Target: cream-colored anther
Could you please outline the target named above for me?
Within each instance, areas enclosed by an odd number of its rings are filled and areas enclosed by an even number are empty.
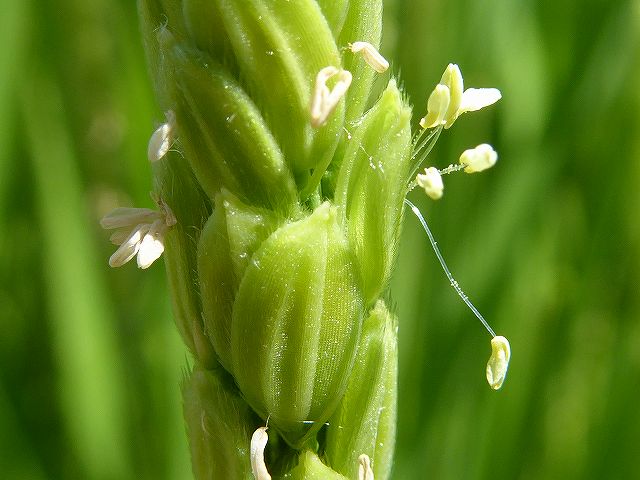
[[[172,146],[175,136],[175,116],[174,111],[170,110],[165,113],[167,121],[158,127],[153,133],[148,144],[148,158],[151,163],[155,162],[163,158]]]
[[[487,144],[481,144],[474,148],[466,150],[462,153],[459,159],[459,163],[465,166],[464,172],[468,173],[474,173],[483,171],[493,166],[497,161],[498,155],[491,145]]]
[[[448,87],[450,95],[450,102],[444,118],[444,122],[445,128],[449,128],[453,123],[459,114],[459,111],[463,97],[464,86],[461,72],[458,65],[450,63],[441,77],[440,84]]]
[[[366,63],[378,73],[384,73],[389,67],[389,63],[372,44],[362,41],[358,41],[353,43],[349,44],[349,49],[354,53],[358,53],[362,56]]]
[[[109,259],[109,266],[114,267],[120,267],[137,255],[137,261],[139,268],[146,269],[156,260],[160,257],[164,250],[164,237],[169,228],[176,224],[176,219],[171,209],[159,198],[155,200],[159,207],[159,211],[143,208],[117,208],[101,220],[101,226],[106,229],[115,230],[110,239],[115,244],[120,246]]]
[[[271,476],[268,471],[264,459],[264,451],[268,440],[267,427],[259,427],[252,435],[250,447],[250,456],[252,472],[255,480],[271,480]]]
[[[445,124],[445,119],[450,103],[450,92],[448,87],[438,84],[431,93],[427,103],[427,115],[420,120],[420,126],[425,129]]]
[[[332,66],[328,66],[320,70],[317,76],[312,94],[310,109],[310,116],[311,124],[314,128],[318,128],[324,125],[339,103],[346,93],[352,81],[352,76],[350,72]],[[336,76],[336,81],[332,90],[328,89],[327,82]]]
[[[358,459],[359,463],[358,474],[358,480],[374,480],[374,473],[371,466],[371,462],[369,456],[365,454],[361,454]]]
[[[416,184],[422,188],[429,197],[435,200],[442,198],[444,186],[440,172],[434,167],[425,168],[425,174],[417,174],[416,179]]]
[[[140,243],[139,250],[137,256],[137,264],[139,268],[144,269],[148,268],[153,262],[159,258],[164,251],[164,234],[167,228],[163,220],[158,219],[152,224]]]
[[[492,352],[486,368],[486,374],[487,380],[492,389],[496,390],[500,389],[506,377],[511,353],[510,350],[510,345],[507,339],[502,336],[496,336],[492,338],[491,343]]]
[[[501,91],[495,88],[469,88],[463,93],[458,113],[458,116],[467,112],[476,111],[493,104],[501,99]]]
[[[450,128],[458,117],[465,112],[475,111],[497,102],[501,97],[500,90],[493,88],[470,88],[465,91],[463,79],[460,69],[456,64],[449,64],[445,70],[439,83],[429,97],[427,108],[427,116],[421,120],[420,125],[424,128],[431,128],[442,125],[446,128]],[[445,89],[449,95],[445,108],[444,106]]]

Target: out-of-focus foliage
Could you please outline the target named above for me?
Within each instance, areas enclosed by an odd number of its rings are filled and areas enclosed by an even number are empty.
[[[430,159],[442,167],[454,161],[463,150],[489,140],[501,155],[497,166],[479,176],[446,176],[444,199],[434,203],[416,191],[409,197],[420,204],[458,281],[499,333],[509,337],[513,353],[509,375],[501,391],[495,393],[485,384],[484,367],[490,352],[489,337],[451,290],[417,222],[407,214],[400,260],[392,291],[400,323],[400,398],[395,479],[564,478],[632,478],[640,474],[636,458],[640,431],[640,214],[640,5],[639,1],[551,0],[397,0],[387,2],[383,52],[401,76],[419,119],[429,93],[448,62],[458,62],[469,85],[499,87],[504,97],[495,107],[460,119],[440,140]],[[152,206],[146,141],[163,116],[155,105],[141,47],[134,2],[130,0],[4,0],[0,22],[0,178],[0,471],[6,479],[190,479],[178,384],[188,359],[172,323],[161,264],[142,272],[131,265],[112,271],[106,262],[113,249],[96,221],[116,205]]]

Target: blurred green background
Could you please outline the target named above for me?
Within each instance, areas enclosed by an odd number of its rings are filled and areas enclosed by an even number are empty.
[[[504,100],[483,112],[465,116],[443,135],[429,160],[441,167],[455,161],[462,150],[489,141],[500,153],[499,165],[483,174],[446,176],[445,196],[437,204],[415,191],[410,198],[420,205],[455,276],[498,333],[510,338],[513,354],[508,378],[501,392],[491,392],[483,376],[490,339],[450,287],[414,217],[406,216],[401,258],[392,289],[400,317],[400,417],[395,479],[565,479],[640,478],[640,213],[640,2],[636,0],[398,0],[387,2],[384,50],[422,117],[428,94],[449,61],[460,64],[468,86],[501,88]],[[106,262],[113,249],[97,220],[116,205],[151,206],[146,146],[150,133],[162,119],[148,81],[133,0],[1,0],[0,6],[0,209],[0,476],[7,479],[187,479],[191,477],[178,386],[188,357],[173,327],[161,262],[144,272],[131,265],[112,271]]]

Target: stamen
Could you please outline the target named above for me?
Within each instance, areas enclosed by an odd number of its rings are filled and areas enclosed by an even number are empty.
[[[333,112],[351,84],[352,78],[351,73],[345,70],[340,70],[333,66],[329,66],[320,70],[317,76],[311,101],[310,110],[311,124],[314,128],[318,128],[324,125],[329,117]],[[332,90],[328,90],[327,81],[335,76],[337,78],[336,82]]]
[[[479,110],[495,103],[501,99],[501,91],[495,88],[469,88],[463,93],[459,110],[458,116],[463,113]]]
[[[140,208],[120,207],[115,209],[101,219],[100,224],[103,229],[112,229],[133,226],[142,223],[151,223],[159,218],[159,212],[146,208]]]
[[[374,480],[374,473],[371,466],[371,462],[369,456],[365,454],[361,454],[358,459],[359,463],[358,474],[358,480]]]
[[[472,149],[464,150],[459,159],[459,163],[466,168],[464,168],[465,173],[473,173],[480,172],[492,167],[497,162],[498,156],[492,146],[488,144],[482,144]]]
[[[175,115],[173,111],[169,109],[166,113],[167,122],[159,126],[153,133],[148,144],[148,158],[151,163],[155,162],[164,157],[171,147],[173,143],[175,134]]]
[[[266,432],[269,427],[260,427],[253,433],[250,445],[250,455],[252,472],[256,480],[271,480],[271,476],[268,471],[264,459],[264,452],[266,445],[268,442],[268,435]]]
[[[443,194],[444,185],[439,171],[434,167],[425,168],[425,173],[416,175],[416,184],[425,190],[425,193],[434,200],[440,199]]]
[[[373,45],[367,42],[357,41],[349,44],[349,49],[354,53],[360,53],[367,64],[379,73],[384,73],[389,67],[389,63],[379,52]]]
[[[120,267],[128,262],[139,252],[140,244],[147,233],[149,231],[150,225],[146,224],[141,224],[136,226],[128,237],[112,255],[109,260],[109,265],[113,268]]]
[[[430,95],[427,104],[427,115],[420,122],[420,126],[424,129],[442,125],[447,129],[451,127],[459,116],[465,112],[476,111],[497,102],[501,97],[500,90],[493,88],[472,88],[464,90],[464,83],[459,67],[455,64],[449,64],[438,83]]]
[[[139,268],[144,269],[148,268],[153,262],[159,258],[164,251],[163,237],[167,227],[162,220],[156,220],[151,226],[149,230],[140,243],[137,258],[137,263]]]
[[[427,115],[420,120],[420,126],[424,129],[435,127],[446,123],[446,117],[451,98],[450,91],[448,87],[444,85],[438,84],[434,89],[430,95],[427,104]]]
[[[486,374],[487,380],[492,389],[496,390],[500,389],[506,377],[511,354],[510,349],[510,345],[507,339],[502,336],[495,336],[491,341],[492,353],[486,368]]]
[[[154,200],[159,207],[159,211],[142,208],[118,208],[102,218],[100,223],[104,229],[116,230],[109,239],[119,247],[109,260],[109,266],[114,267],[119,267],[131,260],[134,256],[138,255],[137,261],[139,268],[146,269],[164,252],[164,237],[170,227],[177,223],[177,219],[167,204],[156,195],[152,194]]]

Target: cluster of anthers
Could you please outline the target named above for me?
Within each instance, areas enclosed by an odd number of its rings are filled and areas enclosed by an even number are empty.
[[[447,129],[451,127],[458,117],[464,113],[479,110],[496,102],[501,98],[500,90],[493,88],[470,88],[464,91],[462,74],[458,66],[450,63],[445,70],[440,81],[433,90],[427,102],[427,115],[421,119],[420,124],[423,130],[417,135],[416,142],[418,151],[433,138],[433,143],[443,128]],[[497,160],[497,154],[490,144],[482,144],[472,149],[465,150],[460,157],[458,166],[453,164],[441,170],[434,167],[426,167],[423,174],[417,174],[412,187],[418,186],[422,188],[429,197],[436,200],[442,197],[444,188],[442,176],[462,169],[466,173],[474,173],[483,171],[493,166]],[[428,129],[433,129],[430,134],[423,138]]]
[[[115,244],[120,246],[109,259],[109,266],[114,267],[120,267],[137,255],[137,263],[140,269],[147,269],[164,251],[164,235],[170,227],[176,224],[176,219],[170,208],[159,198],[154,198],[159,210],[143,208],[117,208],[103,218],[100,223],[104,229],[115,230],[109,239]]]
[[[493,88],[470,88],[464,91],[462,74],[458,66],[450,63],[427,101],[427,115],[420,120],[421,131],[417,134],[414,143],[414,152],[412,156],[420,164],[431,150],[443,128],[449,129],[459,116],[467,112],[476,111],[493,104],[501,98],[500,90]],[[451,285],[460,297],[480,321],[492,337],[491,344],[492,353],[486,368],[486,378],[492,389],[499,390],[505,380],[511,353],[509,341],[504,337],[496,335],[488,323],[465,294],[451,273],[423,216],[417,207],[405,199],[406,203],[418,218],[429,239],[433,249]],[[440,171],[434,166],[425,168],[424,173],[418,173],[415,178],[409,185],[410,190],[417,186],[421,187],[430,198],[436,200],[442,197],[444,188],[442,175],[462,170],[466,173],[477,173],[492,167],[497,161],[497,154],[490,144],[481,144],[474,148],[465,150],[460,156],[458,164],[452,164]]]
[[[138,268],[145,269],[160,257],[164,250],[164,237],[169,228],[178,223],[172,211],[162,198],[153,194],[152,197],[159,210],[154,210],[146,208],[117,208],[102,218],[100,222],[102,228],[115,231],[110,238],[111,242],[120,246],[109,259],[109,265],[114,268],[124,265],[137,255]],[[155,162],[164,157],[171,147],[174,140],[175,122],[175,115],[171,110],[166,113],[167,122],[162,124],[153,132],[148,145],[148,158],[151,163]]]

